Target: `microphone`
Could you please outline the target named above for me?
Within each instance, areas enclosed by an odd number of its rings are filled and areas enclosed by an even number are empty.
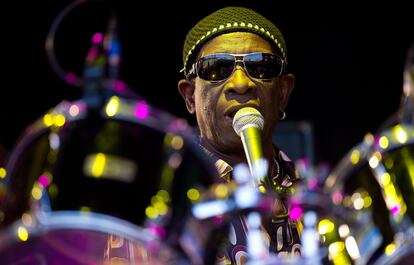
[[[249,107],[245,107],[237,111],[233,119],[233,128],[237,134],[241,137],[241,139],[247,160],[251,175],[253,176],[253,180],[257,186],[262,186],[265,182],[264,178],[267,174],[268,164],[267,160],[264,158],[261,137],[261,132],[263,128],[264,124],[264,119],[260,112],[254,108]]]

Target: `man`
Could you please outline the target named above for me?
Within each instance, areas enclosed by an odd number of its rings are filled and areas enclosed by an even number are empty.
[[[250,9],[239,7],[226,7],[211,14],[200,21],[188,32],[184,45],[183,55],[185,79],[179,81],[178,88],[190,113],[195,115],[200,132],[200,146],[215,160],[215,164],[221,176],[230,182],[233,167],[238,164],[247,162],[241,139],[235,132],[232,126],[233,117],[238,110],[245,107],[256,108],[264,117],[264,126],[262,133],[263,153],[269,164],[268,176],[275,189],[288,189],[296,179],[292,161],[272,143],[272,134],[278,121],[284,119],[286,115],[285,111],[290,94],[294,86],[294,76],[286,71],[287,57],[285,41],[278,28],[263,16]],[[286,254],[298,250],[298,231],[288,218],[288,207],[282,200],[276,200],[270,232],[270,249],[274,252]],[[234,221],[226,255],[232,264],[242,264],[247,260],[245,232],[247,228],[243,218]]]

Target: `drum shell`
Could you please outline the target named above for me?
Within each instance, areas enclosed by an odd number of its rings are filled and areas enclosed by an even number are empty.
[[[413,139],[414,133],[412,126],[398,125],[381,132],[377,135],[367,134],[363,142],[354,147],[340,162],[330,175],[325,184],[326,190],[339,211],[346,213],[341,222],[348,225],[352,236],[356,239],[361,257],[358,261],[362,264],[401,264],[401,259],[397,262],[395,256],[410,256],[410,252],[403,249],[412,249],[412,233],[414,198],[412,160],[414,156]]]
[[[191,216],[191,208],[198,200],[188,197],[188,191],[192,190],[200,194],[208,190],[209,186],[219,181],[214,166],[194,142],[191,135],[182,120],[173,119],[166,113],[154,109],[140,101],[117,99],[119,111],[114,115],[108,115],[107,109],[112,97],[102,112],[88,112],[83,102],[65,103],[52,110],[32,125],[20,140],[11,157],[8,167],[6,204],[3,208],[6,217],[1,227],[6,235],[13,223],[22,221],[22,216],[29,213],[35,220],[40,213],[52,214],[63,212],[89,212],[117,218],[140,228],[155,227],[163,241],[178,251],[184,252],[177,242],[189,221],[195,218]],[[208,244],[209,233],[213,236],[217,223],[204,221],[203,237],[193,240],[198,244]],[[146,117],[137,115],[137,109],[147,107]],[[79,112],[75,117],[71,111],[75,105]],[[64,117],[65,123],[55,124],[59,117]],[[49,125],[46,121],[47,117],[52,117],[55,122]],[[112,231],[102,231],[109,235]],[[196,253],[201,256],[206,253]],[[89,228],[93,230],[93,223]]]

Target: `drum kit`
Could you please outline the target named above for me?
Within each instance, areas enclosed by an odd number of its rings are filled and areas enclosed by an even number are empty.
[[[297,161],[297,168],[303,179],[289,200],[290,218],[302,224],[301,237],[301,255],[278,255],[269,251],[260,232],[261,220],[269,216],[272,197],[251,185],[251,175],[246,165],[240,165],[234,169],[235,183],[228,183],[220,179],[213,164],[194,141],[194,131],[186,121],[154,107],[144,99],[128,91],[127,85],[116,79],[117,38],[113,27],[101,42],[96,42],[87,57],[84,78],[78,80],[84,89],[84,97],[74,102],[63,101],[28,127],[9,156],[5,170],[6,176],[0,181],[0,265],[59,264],[91,265],[140,264],[216,264],[216,258],[229,234],[230,220],[236,215],[245,214],[250,228],[247,234],[248,264],[268,265],[279,264],[412,264],[414,259],[414,137],[413,111],[414,73],[413,48],[409,54],[405,70],[404,93],[398,119],[375,134],[367,134],[362,142],[350,150],[332,171]],[[109,62],[110,78],[104,76],[102,61]]]

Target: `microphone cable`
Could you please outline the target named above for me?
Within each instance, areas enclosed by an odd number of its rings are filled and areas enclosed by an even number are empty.
[[[52,23],[46,38],[45,45],[45,49],[47,58],[50,64],[52,69],[59,78],[65,82],[71,85],[78,87],[82,87],[84,83],[83,78],[76,75],[75,73],[66,71],[61,65],[58,60],[56,55],[55,48],[55,42],[56,34],[64,18],[77,7],[87,2],[98,1],[104,1],[102,0],[77,0],[68,5],[60,11]]]

